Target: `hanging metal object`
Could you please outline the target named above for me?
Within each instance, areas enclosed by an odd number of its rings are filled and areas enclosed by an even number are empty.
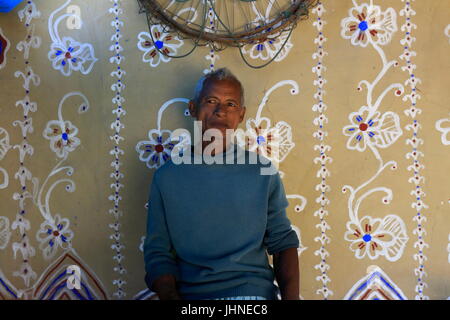
[[[157,24],[164,26],[166,32],[177,33],[181,39],[190,39],[193,47],[186,52],[179,55],[171,55],[158,49],[160,53],[172,58],[179,58],[187,56],[194,51],[197,46],[209,46],[216,51],[220,51],[228,47],[238,47],[242,57],[248,66],[255,68],[261,68],[272,62],[283,49],[298,21],[308,17],[309,10],[317,4],[319,0],[138,0],[140,7],[140,12],[146,12],[151,37],[154,41],[150,26]],[[289,33],[283,44],[267,63],[257,66],[250,64],[243,54],[242,49],[244,45],[263,43],[269,39],[274,39],[285,33]]]

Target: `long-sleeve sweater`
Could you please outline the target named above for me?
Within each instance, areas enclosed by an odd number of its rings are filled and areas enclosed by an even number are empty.
[[[160,276],[166,274],[174,274],[178,290],[183,299],[209,299],[242,295],[262,296],[268,299],[276,299],[276,287],[274,283],[274,271],[269,263],[267,253],[271,255],[289,248],[298,247],[299,241],[286,214],[288,203],[279,173],[268,175],[261,175],[261,168],[269,166],[259,162],[255,164],[249,164],[250,151],[238,152],[239,145],[233,144],[223,154],[223,159],[232,151],[234,164],[192,164],[176,164],[170,159],[154,173],[149,200],[147,224],[147,234],[144,244],[144,254],[145,268],[151,284]],[[239,158],[245,156],[245,164],[237,164]],[[190,156],[194,157],[193,151]]]

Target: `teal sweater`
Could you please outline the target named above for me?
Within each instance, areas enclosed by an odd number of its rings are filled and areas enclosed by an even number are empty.
[[[276,299],[276,287],[273,283],[275,274],[268,261],[267,253],[271,255],[289,248],[298,248],[299,240],[288,219],[285,210],[288,204],[282,182],[277,171],[271,175],[260,175],[260,169],[271,164],[249,164],[249,151],[238,153],[239,146],[233,144],[222,155],[223,159],[232,151],[234,164],[192,164],[174,164],[172,160],[168,161],[155,172],[151,186],[147,224],[147,234],[144,244],[144,254],[145,268],[151,283],[160,276],[166,274],[173,274],[177,281],[178,291],[183,299],[211,299],[223,297],[250,295]],[[245,156],[245,164],[236,164]],[[193,151],[190,156],[194,158]]]

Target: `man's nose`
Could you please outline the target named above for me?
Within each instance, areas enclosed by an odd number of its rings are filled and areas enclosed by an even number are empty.
[[[214,111],[215,114],[220,117],[220,116],[224,116],[226,113],[227,109],[226,104],[221,104],[223,103],[218,102]]]

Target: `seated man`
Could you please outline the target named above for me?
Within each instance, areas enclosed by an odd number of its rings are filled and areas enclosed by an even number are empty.
[[[299,300],[299,273],[297,249],[299,241],[287,217],[285,209],[289,206],[278,170],[269,175],[261,175],[262,163],[249,164],[247,159],[252,152],[243,149],[225,137],[223,147],[214,155],[231,157],[234,161],[231,165],[226,161],[210,164],[190,162],[175,165],[173,157],[155,172],[152,181],[148,211],[147,234],[144,245],[144,255],[147,286],[162,299],[277,299],[277,287],[273,284],[276,277],[282,299]],[[202,123],[202,132],[214,128],[225,134],[226,129],[235,131],[244,118],[245,112],[243,86],[225,67],[200,78],[194,98],[189,105],[190,114]],[[193,159],[198,146],[203,152],[211,141],[202,141],[188,152]],[[267,253],[273,256],[273,270],[269,263]]]

